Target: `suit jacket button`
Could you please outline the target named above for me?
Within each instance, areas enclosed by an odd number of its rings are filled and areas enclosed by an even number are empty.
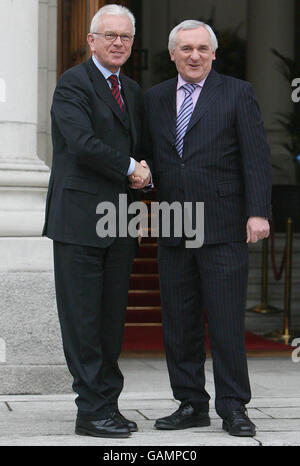
[[[185,168],[185,163],[181,163],[181,167],[182,169]]]

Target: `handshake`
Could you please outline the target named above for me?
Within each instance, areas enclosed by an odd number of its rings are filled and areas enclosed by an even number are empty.
[[[141,189],[148,185],[149,184],[151,180],[151,176],[149,167],[146,161],[142,160],[141,162],[136,161],[135,163],[135,167],[134,172],[130,175],[128,177],[130,183],[130,187],[134,189]]]

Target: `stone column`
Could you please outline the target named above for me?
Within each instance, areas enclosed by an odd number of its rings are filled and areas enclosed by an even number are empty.
[[[0,393],[44,393],[61,389],[68,376],[65,366],[56,310],[53,277],[52,250],[52,241],[41,236],[44,219],[45,201],[49,178],[49,168],[39,159],[37,146],[38,118],[38,102],[43,96],[39,95],[38,76],[38,57],[39,35],[45,34],[42,27],[39,32],[39,7],[42,3],[36,0],[0,0],[0,49],[1,53],[0,70],[0,297]],[[63,388],[70,387],[68,382]]]
[[[1,20],[0,35],[1,62],[0,67],[1,90],[0,101],[0,250],[2,259],[0,269],[14,270],[26,262],[31,266],[36,258],[39,263],[42,259],[41,252],[41,233],[43,224],[45,200],[49,177],[49,169],[37,156],[37,119],[38,97],[38,0],[27,0],[25,8],[23,0],[1,0],[0,5],[0,16]],[[27,251],[30,257],[25,257]]]
[[[279,71],[280,61],[272,54],[271,49],[275,49],[283,55],[293,59],[294,53],[294,0],[287,0],[283,2],[279,0],[248,0],[248,25],[247,75],[247,79],[253,84],[262,112],[268,137],[271,147],[273,169],[273,183],[294,183],[294,168],[292,157],[282,145],[282,142],[288,142],[288,136],[276,120],[279,114],[292,111],[291,88],[289,84]]]

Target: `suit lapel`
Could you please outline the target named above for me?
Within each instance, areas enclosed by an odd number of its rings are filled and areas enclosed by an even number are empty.
[[[197,102],[196,106],[193,113],[187,129],[188,133],[205,114],[209,109],[213,103],[220,95],[222,88],[222,81],[218,73],[213,70],[212,69],[206,80]],[[176,131],[177,109],[176,105],[177,85],[178,79],[175,78],[168,81],[166,88],[161,98],[161,105],[160,110],[164,120],[166,123],[165,127],[169,134],[170,139],[174,143],[176,139]]]
[[[94,64],[91,58],[86,62],[87,70],[88,74],[92,82],[96,92],[101,99],[109,106],[114,114],[120,121],[125,126],[122,113],[116,101],[112,95],[112,93],[104,77]]]
[[[169,134],[170,140],[171,138],[172,143],[175,143],[176,133],[176,122],[177,118],[176,101],[176,94],[178,78],[173,78],[175,79],[169,80],[166,84],[166,88],[160,100],[160,111],[164,121],[166,130]]]
[[[221,92],[222,88],[222,81],[218,73],[213,70],[211,70],[205,82],[190,120],[186,133],[188,133],[194,126],[204,115],[212,105],[214,101],[218,98]]]

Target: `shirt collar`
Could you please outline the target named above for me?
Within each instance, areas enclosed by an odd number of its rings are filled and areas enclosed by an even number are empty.
[[[97,60],[94,55],[92,55],[92,59],[95,65],[103,75],[106,80],[113,74],[118,76],[118,78],[119,80],[120,68],[117,72],[113,73],[109,70],[100,64]]]
[[[178,91],[183,85],[188,84],[189,84],[188,82],[184,80],[180,74],[178,74],[178,78],[177,89]],[[203,87],[204,84],[207,77],[207,75],[202,81],[194,83],[195,84],[200,87]]]

